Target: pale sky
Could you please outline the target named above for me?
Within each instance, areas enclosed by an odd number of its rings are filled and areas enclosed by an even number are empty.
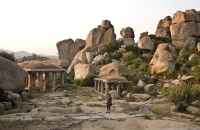
[[[83,39],[85,40],[90,30],[91,30],[101,24],[102,20],[110,20],[114,26],[117,39],[121,37],[120,32],[121,29],[127,27],[132,27],[135,33],[135,40],[137,43],[140,33],[147,31],[151,34],[154,34],[159,20],[164,18],[165,16],[169,15],[172,17],[177,10],[184,11],[187,9],[193,9],[200,10],[200,0],[0,0],[0,49],[4,49],[16,52],[19,51],[26,51],[30,53],[33,53],[49,55],[57,55],[57,50],[56,43],[59,41],[70,38],[74,40],[77,38]]]

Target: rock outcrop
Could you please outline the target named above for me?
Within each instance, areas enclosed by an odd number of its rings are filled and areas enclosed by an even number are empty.
[[[121,73],[130,73],[130,72],[127,67],[122,64],[118,64],[114,62],[103,66],[100,70],[100,74],[98,75],[103,76],[117,76]]]
[[[172,18],[170,16],[166,16],[165,18],[160,20],[157,26],[157,28],[155,33],[156,37],[170,37],[170,27],[172,24]]]
[[[20,95],[17,93],[15,93],[8,91],[5,92],[8,94],[6,101],[9,102],[13,103],[12,104],[12,106],[17,107],[19,109],[22,103],[22,99]]]
[[[176,48],[185,49],[193,49],[191,48],[195,47],[196,43],[200,37],[200,17],[199,13],[195,10],[193,9],[188,10],[184,11],[186,12],[178,11],[173,15],[172,24],[170,27],[172,42],[172,43]]]
[[[83,64],[79,64],[81,63],[77,64],[74,66],[74,69],[75,75],[74,79],[82,79],[86,77],[87,75],[91,73],[95,73],[96,75],[96,69],[93,65]]]
[[[27,82],[27,77],[26,73],[23,68],[22,68],[15,63],[10,61],[11,60],[8,60],[4,58],[0,57],[0,88],[4,90],[11,91],[17,93],[18,93],[24,90],[26,86]]]
[[[148,35],[148,31],[147,33],[145,32],[141,34],[140,37],[142,36],[142,38],[138,40],[138,48],[144,53],[148,53],[153,51],[154,49],[154,44],[150,37]],[[144,34],[146,35],[148,36],[144,36]]]
[[[176,51],[175,53],[175,48],[172,46],[168,44],[159,44],[155,53],[154,54],[154,55],[149,65],[149,70],[150,74],[160,74],[164,72],[169,68],[170,68],[174,69],[175,67],[175,62],[177,58]]]
[[[100,26],[99,24],[98,27],[91,30],[88,35],[86,39],[86,42],[85,47],[77,52],[74,57],[74,60],[78,60],[82,61],[87,64],[91,64],[95,65],[99,64],[99,61],[94,60],[94,59],[101,51],[104,46],[109,44],[110,43],[116,44],[116,34],[114,32],[114,27],[109,20],[103,20]],[[68,70],[69,73],[73,67],[70,67]],[[72,66],[71,64],[70,66]]]
[[[121,44],[119,45],[135,45],[135,40],[134,42],[135,35],[133,29],[130,27],[125,27],[127,28],[122,28],[120,32],[120,36],[121,34],[122,38],[120,38],[116,41],[119,43]]]
[[[70,65],[71,63],[74,58],[74,57],[77,53],[78,52],[85,47],[85,40],[80,39],[76,39],[75,42],[71,39],[66,39],[68,40],[64,40],[57,43],[56,44],[58,51],[59,55],[59,59],[62,60],[66,60]]]

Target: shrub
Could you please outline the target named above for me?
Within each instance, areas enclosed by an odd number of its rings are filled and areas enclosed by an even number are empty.
[[[107,64],[111,63],[111,59],[112,59],[110,54],[106,55],[106,57],[104,59],[104,63]]]
[[[15,62],[15,57],[14,56],[15,52],[14,52],[7,50],[0,49],[0,56],[13,62]]]
[[[143,93],[144,92],[144,88],[142,87],[138,87],[137,85],[133,85],[136,83],[130,83],[127,88],[127,91],[131,93]]]
[[[133,55],[133,52],[125,52],[127,53],[123,53],[122,59],[125,61],[130,61],[136,58],[137,57],[134,53]]]
[[[93,73],[89,74],[85,77],[85,78],[81,80],[80,85],[83,86],[94,86],[94,78],[95,78],[99,77],[95,74]]]
[[[154,43],[154,50],[156,50],[157,46],[162,43],[166,43],[171,44],[172,43],[172,39],[169,37],[157,37],[154,35],[150,34],[149,36],[152,40]]]
[[[112,59],[116,59],[119,60],[122,56],[122,52],[116,51],[114,52],[112,52],[111,55]]]
[[[109,43],[107,46],[106,44],[104,48],[101,48],[103,49],[99,52],[102,54],[104,54],[106,52],[110,52],[108,53],[114,52],[119,49],[119,44],[117,43]]]
[[[170,68],[167,69],[164,73],[164,75],[168,78],[174,78],[175,76],[175,69],[174,69],[170,67]]]
[[[70,70],[72,71],[69,73],[64,73],[64,83],[67,83],[72,84],[74,79],[74,74],[75,76],[74,70]],[[56,73],[56,82],[59,83],[61,82],[61,73]]]
[[[166,93],[169,97],[171,101],[175,103],[175,105],[176,105],[181,102],[185,102],[189,104],[190,103],[196,100],[199,100],[200,98],[200,85],[193,85],[189,83],[189,84],[184,83],[179,85],[178,85],[174,87],[170,87],[167,89],[165,89]]]
[[[138,46],[130,45],[126,45],[125,49],[127,53],[128,52],[133,52],[133,54],[138,55],[139,53],[139,51]]]
[[[196,81],[199,83],[200,83],[200,66],[195,66],[195,71],[193,73],[194,76]]]
[[[74,79],[73,82],[75,85],[80,85],[81,79]]]

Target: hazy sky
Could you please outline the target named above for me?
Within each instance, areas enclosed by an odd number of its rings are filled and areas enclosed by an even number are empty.
[[[19,51],[26,51],[30,53],[44,54],[51,55],[57,55],[57,51],[56,44],[59,41],[70,38],[74,40],[77,38],[86,39],[89,31],[101,24],[102,20],[106,19],[111,21],[114,26],[117,38],[120,38],[120,30],[125,27],[132,27],[135,33],[135,40],[137,43],[140,33],[147,31],[151,34],[154,34],[159,20],[163,18],[168,15],[172,16],[177,10],[184,11],[187,9],[193,9],[200,10],[200,0],[0,0],[0,49],[5,49],[16,52]]]

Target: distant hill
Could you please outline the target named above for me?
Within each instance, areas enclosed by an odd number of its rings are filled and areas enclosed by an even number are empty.
[[[34,53],[29,53],[25,51],[17,51],[19,52],[15,52],[14,57],[17,58],[15,59],[19,61],[20,60],[25,56],[30,56]],[[50,59],[58,59],[58,56],[46,55],[40,54],[36,54],[36,55],[40,56],[38,55],[49,58]]]

